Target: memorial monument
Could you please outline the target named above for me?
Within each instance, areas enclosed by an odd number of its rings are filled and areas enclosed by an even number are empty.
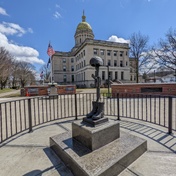
[[[147,141],[135,136],[122,131],[120,131],[120,126],[118,121],[111,120],[104,116],[104,102],[100,102],[100,88],[101,80],[99,76],[99,67],[103,65],[103,61],[100,57],[96,56],[90,60],[90,65],[95,67],[95,75],[91,75],[95,80],[97,98],[92,103],[92,111],[85,116],[82,120],[77,120],[72,123],[72,131],[63,133],[50,138],[50,146],[55,152],[71,170],[75,176],[116,176],[126,168],[147,150]]]

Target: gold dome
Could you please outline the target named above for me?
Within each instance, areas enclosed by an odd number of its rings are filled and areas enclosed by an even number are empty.
[[[86,22],[82,22],[78,24],[76,31],[79,30],[92,30],[91,26]]]
[[[79,23],[76,29],[76,33],[75,34],[79,33],[80,32],[88,31],[92,33],[93,33],[92,29],[89,23],[86,22],[86,15],[85,17],[84,12],[83,10],[82,22]]]

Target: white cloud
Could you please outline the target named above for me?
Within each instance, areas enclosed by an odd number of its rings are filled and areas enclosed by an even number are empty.
[[[17,36],[21,36],[25,34],[26,32],[23,28],[18,25],[19,24],[11,23],[4,22],[0,24],[0,32],[6,35],[12,35],[16,34]]]
[[[33,48],[25,46],[20,46],[9,41],[7,37],[2,33],[0,31],[0,47],[4,47],[7,51],[8,50],[11,55],[15,57],[16,60],[30,62],[28,63],[35,64],[44,64],[44,61],[43,60],[38,58],[39,56],[39,55],[38,51]]]
[[[0,8],[0,15],[2,15],[9,16],[6,11],[6,10],[1,7]]]
[[[60,13],[57,11],[53,14],[54,17],[58,19],[62,17]]]
[[[130,41],[128,40],[126,40],[122,38],[118,38],[117,36],[113,35],[110,37],[109,38],[107,41],[110,41],[120,43],[130,43]]]

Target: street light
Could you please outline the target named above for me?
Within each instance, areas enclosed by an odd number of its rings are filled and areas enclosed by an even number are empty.
[[[110,96],[110,80],[109,69],[109,65],[107,65],[107,69],[108,79],[108,99]]]

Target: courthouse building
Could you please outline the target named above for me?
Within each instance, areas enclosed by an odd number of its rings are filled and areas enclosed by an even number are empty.
[[[82,21],[78,25],[74,37],[75,41],[75,45],[69,52],[55,51],[55,53],[52,57],[52,67],[53,79],[56,83],[61,84],[74,84],[80,87],[94,87],[94,80],[91,75],[95,73],[95,68],[90,65],[89,62],[92,57],[97,56],[101,57],[103,60],[104,66],[100,67],[100,75],[102,82],[102,86],[108,79],[107,64],[109,67],[109,76],[111,81],[130,82],[130,74],[129,51],[129,43],[122,43],[107,41],[99,40],[95,40],[93,31],[90,25],[86,21],[86,17],[83,12]]]

